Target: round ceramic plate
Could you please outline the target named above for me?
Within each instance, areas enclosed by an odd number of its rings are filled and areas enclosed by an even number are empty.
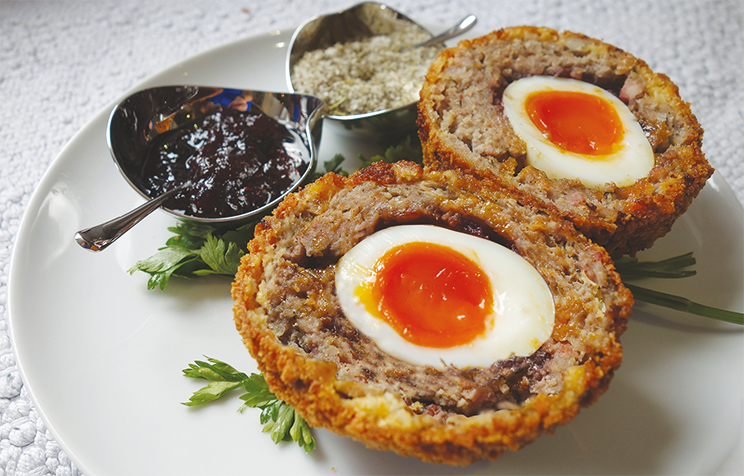
[[[105,143],[107,107],[73,138],[47,172],[30,202],[14,248],[9,287],[11,337],[24,384],[51,432],[85,475],[322,474],[373,473],[396,474],[705,474],[730,471],[742,465],[742,403],[744,399],[744,328],[639,303],[624,338],[625,359],[607,394],[568,425],[518,452],[463,468],[433,465],[373,450],[323,430],[314,430],[319,448],[308,455],[294,443],[275,444],[261,430],[258,409],[249,409],[241,414],[237,397],[192,409],[180,404],[204,383],[183,377],[181,370],[204,355],[222,360],[247,373],[257,369],[233,325],[229,279],[215,277],[192,281],[173,279],[165,291],[146,291],[147,275],[126,273],[135,262],[151,255],[166,242],[174,217],[157,211],[102,254],[84,251],[73,241],[74,232],[127,211],[142,201],[117,172]],[[744,310],[744,212],[722,177],[715,175],[689,211],[645,257],[664,258],[691,251],[698,257],[697,277],[648,285],[680,294],[694,300],[739,311]],[[291,31],[278,31],[235,42],[184,61],[139,85],[134,89],[167,84],[189,84],[284,91],[283,62]],[[376,142],[358,141],[329,126],[325,128],[320,150],[320,165],[338,152],[350,158],[381,152]]]

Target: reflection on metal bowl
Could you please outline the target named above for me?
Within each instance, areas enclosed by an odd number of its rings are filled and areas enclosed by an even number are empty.
[[[146,198],[151,199],[189,180],[194,185],[165,204],[164,208],[177,217],[206,222],[232,222],[249,218],[267,212],[286,195],[312,179],[317,159],[317,151],[322,129],[321,100],[311,96],[296,94],[190,86],[164,86],[144,90],[131,95],[114,108],[109,118],[107,139],[114,161],[130,185]],[[203,162],[211,159],[207,154],[197,155],[202,145],[192,143],[196,132],[214,132],[199,130],[211,121],[214,113],[240,122],[245,115],[246,125],[238,125],[239,131],[233,134],[242,133],[257,124],[257,118],[267,118],[279,131],[275,141],[278,145],[268,153],[261,155],[260,160],[275,160],[277,146],[286,151],[287,160],[293,162],[291,174],[283,170],[273,175],[286,175],[292,179],[278,187],[266,173],[266,164],[257,163],[253,169],[260,171],[255,176],[243,164],[245,157],[236,157],[242,168],[236,173],[224,167],[224,162],[232,158],[222,150],[230,139],[237,155],[252,147],[244,136],[229,138],[226,130],[201,140],[205,143],[213,142],[212,147],[222,163],[204,166]],[[234,182],[235,193],[249,193],[263,179],[272,190],[251,201],[239,197],[231,208],[212,209],[189,201],[204,198],[206,194],[194,192],[200,182],[207,189],[216,178],[220,183],[214,189],[220,192],[230,188],[228,182]],[[197,164],[201,167],[198,178],[193,175]],[[174,156],[168,165],[159,162],[168,160],[168,154]],[[265,129],[255,129],[255,134],[264,134]],[[265,137],[257,137],[258,142],[266,142]],[[192,165],[183,165],[188,158]]]

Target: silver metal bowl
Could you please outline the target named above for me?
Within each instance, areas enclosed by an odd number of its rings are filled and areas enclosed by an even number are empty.
[[[115,107],[109,117],[106,137],[114,161],[127,182],[146,199],[144,203],[125,214],[95,226],[78,231],[74,237],[80,246],[91,251],[102,251],[160,206],[178,218],[217,224],[239,224],[267,212],[288,194],[313,178],[317,161],[317,152],[322,126],[322,100],[307,95],[193,86],[165,86],[143,90],[130,95]],[[167,154],[175,154],[166,163],[179,163],[178,170],[167,169],[164,183],[148,193],[147,180],[160,175],[160,169],[153,173],[148,166],[148,160],[162,160],[160,139],[176,139],[175,150],[181,147],[180,138],[187,130],[201,133],[199,126],[207,116],[225,108],[239,115],[245,112],[250,113],[251,119],[246,118],[245,126],[250,127],[260,118],[267,117],[276,121],[268,123],[272,129],[276,123],[285,130],[278,139],[287,156],[297,166],[287,186],[266,198],[266,203],[247,201],[241,206],[233,207],[226,213],[221,209],[193,207],[201,201],[191,193],[200,181],[205,184],[220,180],[216,170],[202,170],[200,179],[179,168],[187,162],[188,154],[171,150]],[[245,175],[246,171],[238,171],[241,189],[250,193],[256,183],[253,175]],[[211,141],[200,144],[188,144],[186,149],[197,150]],[[227,174],[235,175],[227,162]],[[216,189],[210,185],[199,190],[211,190]]]
[[[429,31],[419,25],[407,16],[384,4],[373,2],[363,2],[341,12],[317,16],[306,21],[296,29],[290,41],[285,64],[286,81],[290,91],[297,92],[292,80],[292,68],[306,52],[327,48],[335,44],[362,40],[373,36],[389,34],[411,24],[416,24],[431,35]],[[416,101],[404,106],[361,114],[341,115],[328,114],[324,116],[343,128],[356,134],[372,135],[405,133],[414,129],[417,114]]]
[[[291,125],[299,137],[294,146],[302,149],[299,154],[307,163],[302,174],[290,189],[258,208],[227,216],[210,217],[188,214],[183,210],[168,208],[166,203],[163,208],[179,218],[213,223],[238,221],[261,214],[270,209],[290,193],[312,179],[317,162],[317,153],[322,129],[321,100],[312,96],[286,93],[229,89],[195,86],[164,86],[139,91],[128,97],[115,107],[110,115],[107,130],[107,141],[114,160],[121,173],[132,187],[148,200],[155,198],[148,195],[143,174],[143,166],[152,143],[161,134],[173,131],[198,121],[208,113],[210,104],[221,104],[228,106],[236,98],[250,98],[251,102],[242,106],[252,111],[258,111],[285,124]]]

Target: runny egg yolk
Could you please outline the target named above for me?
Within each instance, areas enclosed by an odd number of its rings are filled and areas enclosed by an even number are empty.
[[[611,183],[618,187],[625,187],[648,175],[655,164],[654,152],[638,120],[628,106],[616,96],[600,87],[590,83],[573,79],[542,76],[530,76],[513,81],[505,89],[502,96],[503,110],[517,136],[524,141],[526,147],[525,164],[544,172],[549,179],[577,179],[586,187],[604,190]]]
[[[535,267],[514,251],[493,241],[433,225],[407,224],[384,228],[363,239],[341,257],[336,270],[334,283],[340,309],[353,327],[376,344],[381,351],[414,365],[423,365],[442,370],[453,366],[460,369],[489,367],[495,362],[515,356],[528,356],[535,352],[551,335],[555,320],[555,310],[550,288]]]
[[[560,148],[567,151],[592,156],[608,155],[615,152],[623,138],[623,126],[615,107],[602,97],[581,92],[553,90],[548,90],[530,93],[525,100],[525,109],[535,126],[553,143]]]
[[[409,242],[390,249],[375,263],[372,282],[358,286],[356,293],[368,312],[387,322],[401,337],[414,344],[426,347],[444,348],[467,344],[486,331],[487,319],[493,312],[493,293],[490,280],[477,263],[452,248],[434,243],[418,242]]]

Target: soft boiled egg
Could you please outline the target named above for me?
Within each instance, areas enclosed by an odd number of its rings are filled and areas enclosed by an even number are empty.
[[[648,175],[654,164],[653,150],[640,125],[629,109],[621,100],[602,88],[589,83],[573,79],[537,76],[515,80],[504,90],[503,97],[504,111],[517,135],[527,143],[527,163],[543,171],[551,178],[578,178],[585,187],[602,189],[606,183],[614,182],[619,187],[627,186]]]
[[[374,341],[382,351],[409,363],[443,369],[449,365],[459,368],[488,367],[500,360],[533,354],[552,334],[555,310],[550,289],[536,269],[518,254],[503,246],[485,239],[433,225],[400,225],[381,230],[367,237],[342,257],[337,267],[335,278],[336,291],[342,311],[355,327]]]

